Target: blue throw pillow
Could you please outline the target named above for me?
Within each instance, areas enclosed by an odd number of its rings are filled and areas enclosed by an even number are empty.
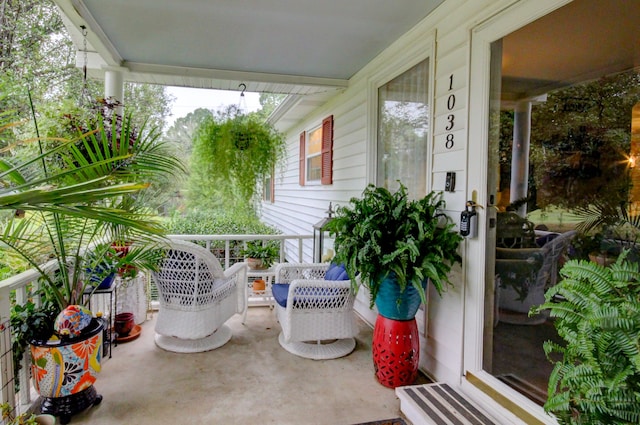
[[[335,264],[331,263],[325,275],[325,280],[330,280],[334,281],[339,280],[349,280],[349,277],[343,264]]]
[[[272,285],[272,294],[276,302],[282,307],[286,308],[289,288],[290,284],[282,284],[276,283]]]

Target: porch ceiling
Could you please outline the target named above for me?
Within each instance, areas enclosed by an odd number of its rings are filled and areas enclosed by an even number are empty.
[[[90,76],[100,76],[105,67],[122,67],[127,81],[230,90],[237,90],[240,83],[246,83],[248,91],[296,94],[310,94],[331,91],[346,87],[348,79],[394,41],[434,10],[444,0],[348,0],[253,0],[239,1],[181,0],[53,0],[62,10],[77,47],[82,48],[81,24],[88,28]]]
[[[638,1],[618,0],[579,0],[571,3],[506,36],[503,40],[503,85],[502,89],[503,100],[510,101],[522,99],[529,99],[578,82],[599,78],[605,75],[640,68],[640,32],[637,25],[640,20],[640,5]]]

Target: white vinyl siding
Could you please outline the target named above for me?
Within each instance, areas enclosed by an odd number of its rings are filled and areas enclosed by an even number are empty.
[[[457,223],[467,200],[476,199],[479,204],[486,205],[486,165],[483,161],[487,151],[473,147],[486,133],[484,109],[469,94],[474,81],[479,95],[488,89],[488,82],[473,79],[486,77],[471,68],[473,30],[484,26],[494,17],[510,13],[511,9],[522,8],[515,16],[530,16],[530,20],[567,2],[563,0],[447,0],[415,27],[400,38],[350,79],[348,87],[325,102],[286,130],[287,156],[284,168],[275,170],[277,197],[275,204],[263,204],[261,213],[264,220],[275,225],[285,233],[312,234],[313,224],[322,218],[330,202],[336,207],[347,205],[351,197],[360,197],[367,184],[375,182],[376,173],[377,91],[379,87],[423,60],[429,59],[429,98],[431,107],[430,128],[432,132],[428,142],[426,190],[444,191],[446,172],[456,172],[455,192],[444,192],[448,215]],[[476,363],[478,347],[482,347],[482,336],[477,329],[483,324],[484,280],[485,257],[481,254],[484,243],[481,236],[463,241],[460,250],[464,262],[462,267],[455,266],[450,276],[453,285],[441,298],[431,290],[426,312],[417,316],[420,333],[420,369],[434,379],[465,388],[467,392],[474,392],[464,378],[466,370],[478,370],[482,365]],[[329,114],[334,116],[333,171],[333,185],[299,186],[299,135],[316,125]],[[360,291],[356,307],[359,313],[372,325],[377,312],[369,310],[365,292]],[[312,261],[312,240],[305,241],[305,261]],[[546,415],[539,406],[528,406],[538,419]],[[510,398],[522,401],[504,386],[497,390]],[[453,129],[448,130],[451,114],[455,115]],[[444,145],[448,137],[454,140],[453,146]],[[449,97],[456,97],[453,106]],[[485,212],[478,210],[482,220]],[[485,62],[476,66],[489,66]]]

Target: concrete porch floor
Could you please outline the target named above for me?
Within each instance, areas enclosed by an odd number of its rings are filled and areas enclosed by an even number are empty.
[[[241,315],[237,315],[227,322],[233,333],[231,341],[217,350],[193,354],[176,354],[159,349],[154,342],[155,311],[142,326],[142,333],[138,339],[113,347],[113,357],[105,359],[95,387],[104,398],[101,404],[74,416],[70,423],[99,425],[128,424],[290,424],[345,425],[401,417],[400,404],[393,390],[380,385],[375,378],[371,353],[372,329],[360,319],[356,348],[349,356],[333,360],[314,361],[295,356],[282,349],[278,342],[279,326],[272,311],[267,307],[250,307],[245,326],[241,322]],[[420,376],[417,383],[427,383],[426,378]]]

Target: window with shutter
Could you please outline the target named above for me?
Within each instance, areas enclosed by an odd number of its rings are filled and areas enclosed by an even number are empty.
[[[333,148],[333,116],[329,116],[322,121],[322,125],[307,131],[300,134],[300,185],[311,184],[319,184],[328,185],[332,184]]]

